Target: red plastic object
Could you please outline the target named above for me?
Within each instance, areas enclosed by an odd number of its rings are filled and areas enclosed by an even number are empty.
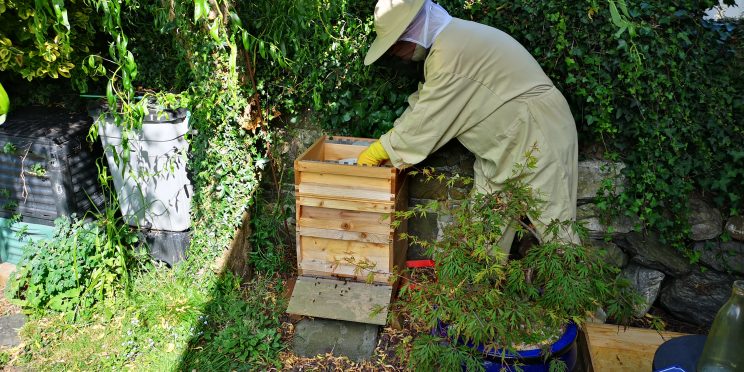
[[[434,263],[435,264],[433,260],[408,260],[410,261],[406,261],[406,267],[409,268],[417,268],[434,267]]]

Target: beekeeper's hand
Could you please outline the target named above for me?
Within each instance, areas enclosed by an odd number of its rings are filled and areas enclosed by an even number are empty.
[[[360,154],[357,160],[357,165],[377,166],[381,164],[385,161],[389,159],[389,156],[381,144],[379,140],[377,140]]]

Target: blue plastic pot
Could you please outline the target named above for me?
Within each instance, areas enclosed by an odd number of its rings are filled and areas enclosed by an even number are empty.
[[[512,371],[517,371],[515,364],[518,364],[520,369],[525,372],[548,372],[550,361],[554,359],[558,359],[564,362],[570,372],[575,368],[577,360],[577,348],[576,341],[578,333],[578,327],[572,322],[568,324],[564,333],[556,342],[551,345],[549,358],[545,360],[542,350],[538,348],[532,349],[520,350],[516,354],[499,349],[486,352],[483,344],[474,345],[467,342],[467,346],[475,348],[476,350],[485,355],[483,365],[487,372]],[[447,338],[446,326],[440,322],[432,332],[436,336]],[[505,357],[502,365],[502,354]]]

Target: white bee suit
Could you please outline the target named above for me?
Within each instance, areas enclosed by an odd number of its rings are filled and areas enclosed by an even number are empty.
[[[404,167],[418,163],[452,139],[456,138],[475,155],[475,186],[478,191],[487,193],[499,190],[505,180],[511,176],[514,164],[524,162],[524,154],[536,144],[537,168],[525,179],[547,203],[543,207],[541,219],[533,222],[542,238],[547,224],[552,220],[576,220],[577,164],[578,149],[576,127],[567,102],[528,51],[509,35],[495,28],[453,17],[435,38],[424,63],[425,82],[409,98],[409,107],[396,121],[393,129],[379,139],[395,167]],[[510,227],[499,246],[508,251],[514,236],[514,230]],[[579,244],[575,234],[567,233],[563,238]]]

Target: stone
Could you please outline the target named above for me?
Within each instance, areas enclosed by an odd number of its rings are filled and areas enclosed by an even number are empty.
[[[588,316],[585,320],[588,322],[598,324],[602,324],[606,323],[608,316],[606,312],[603,308],[599,307],[594,313]]]
[[[691,239],[698,241],[713,239],[719,236],[722,232],[722,219],[721,214],[717,209],[712,207],[700,198],[695,197],[691,197],[688,201],[687,207],[689,211],[688,219],[691,229]]]
[[[674,316],[684,321],[703,326],[709,326],[720,308],[730,296],[734,278],[728,275],[711,270],[702,271],[694,269],[688,276],[672,279],[668,285],[663,286],[659,298],[659,303]]]
[[[663,272],[657,270],[651,269],[635,264],[631,264],[623,270],[621,275],[630,281],[637,291],[644,298],[644,303],[639,305],[635,310],[635,317],[643,317],[650,309],[659,294],[662,282],[665,276]]]
[[[694,245],[693,249],[700,253],[700,262],[718,271],[726,272],[740,275],[744,275],[744,243],[736,241],[722,242],[699,242]]]
[[[416,167],[422,169],[427,167],[462,175],[468,177],[474,177],[474,173],[473,166],[475,159],[474,155],[468,150],[457,140],[452,140],[432,154],[427,157],[423,162],[419,163]]]
[[[18,332],[25,324],[27,318],[22,314],[13,314],[6,316],[0,317],[0,346],[7,347],[14,347],[19,345],[21,341]]]
[[[632,231],[635,223],[630,217],[624,216],[613,217],[609,224],[605,224],[600,213],[595,204],[590,203],[578,206],[577,211],[577,221],[583,223],[587,229],[589,237],[596,239],[602,239],[607,235],[614,236]]]
[[[690,272],[692,267],[688,259],[681,253],[669,245],[660,243],[657,235],[652,233],[647,236],[641,233],[636,232],[632,232],[625,235],[624,239],[617,240],[625,250],[633,255],[631,260],[641,265],[658,270],[675,277],[683,276]]]
[[[378,326],[367,324],[316,318],[317,319],[302,319],[296,326],[292,345],[292,349],[295,354],[302,357],[311,357],[328,353],[338,356],[345,356],[356,362],[367,360],[372,356],[378,340]]]
[[[578,200],[592,200],[596,197],[604,179],[611,178],[615,187],[615,193],[619,193],[624,189],[625,179],[620,173],[625,166],[625,164],[617,162],[611,162],[600,160],[589,160],[578,162],[578,175],[577,196]]]
[[[744,241],[744,216],[733,216],[726,221],[725,230],[732,238],[739,241]]]
[[[434,241],[439,236],[438,218],[437,214],[430,213],[423,217],[415,217],[408,220],[408,234],[427,241]],[[425,254],[425,249],[418,245],[413,243],[409,240],[409,245],[407,253],[407,259],[414,260],[429,259],[430,257]]]
[[[597,239],[590,239],[589,243],[589,247],[599,250],[599,253],[605,262],[613,266],[620,268],[625,267],[629,261],[629,256],[618,247],[615,243]]]
[[[456,175],[472,179],[474,176],[473,164],[474,160],[474,156],[457,141],[452,141],[428,157],[421,163],[417,165],[418,169],[432,168],[435,176],[443,174],[449,177]],[[447,184],[447,180],[441,182],[435,179],[427,180],[426,176],[420,174],[409,178],[409,194],[411,198],[416,199],[434,200],[465,199],[472,188],[472,184],[466,185],[461,182],[456,183],[452,188],[448,188]]]
[[[448,199],[449,191],[445,183],[446,182],[440,182],[434,179],[427,181],[424,176],[420,175],[409,177],[409,195],[418,199],[431,200],[444,200]]]

